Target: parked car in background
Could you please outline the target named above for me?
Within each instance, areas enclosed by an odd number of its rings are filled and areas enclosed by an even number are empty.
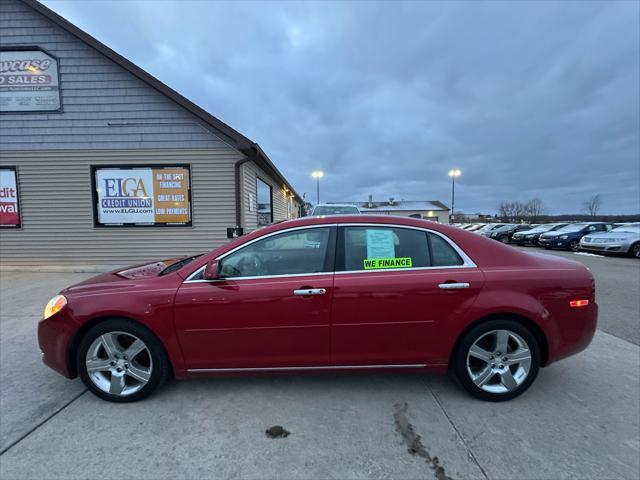
[[[131,402],[148,396],[167,379],[230,374],[336,372],[380,370],[425,373],[454,373],[468,393],[487,401],[511,400],[528,389],[541,368],[587,348],[598,324],[594,277],[581,263],[553,256],[535,256],[456,228],[424,220],[386,216],[353,215],[333,217],[309,217],[266,226],[204,255],[129,268],[102,274],[65,289],[50,300],[38,325],[38,339],[44,363],[70,379],[79,376],[90,391],[107,401]]]
[[[505,225],[505,223],[488,223],[483,226],[483,227],[476,230],[475,229],[475,233],[485,236],[489,236],[490,232]]]
[[[474,231],[480,228],[481,228],[486,224],[482,223],[472,223],[467,225],[462,229],[469,231]]]
[[[626,254],[640,259],[640,223],[636,223],[617,227],[608,232],[596,233],[590,234],[583,237],[580,242],[580,249],[587,251],[596,252],[604,254]]]
[[[361,213],[358,207],[353,205],[347,204],[320,204],[315,206],[310,216],[319,216],[342,215],[346,215],[359,214]]]
[[[513,234],[519,231],[528,230],[532,228],[530,224],[506,224],[499,228],[495,229],[491,231],[489,237],[495,240],[499,241],[503,243],[510,243],[512,238]]]
[[[542,247],[549,249],[555,248],[575,251],[579,251],[580,247],[580,240],[586,235],[593,233],[610,231],[613,227],[613,223],[595,222],[581,223],[569,224],[555,231],[547,232],[540,235],[538,243]]]
[[[557,230],[567,225],[567,223],[554,223],[550,224],[543,224],[529,230],[518,231],[514,233],[511,238],[511,243],[518,245],[537,245],[539,237],[543,233]]]

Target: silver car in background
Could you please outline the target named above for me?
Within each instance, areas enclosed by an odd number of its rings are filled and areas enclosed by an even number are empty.
[[[590,234],[583,237],[580,242],[580,249],[587,251],[605,254],[626,254],[640,259],[640,223],[634,223],[617,227],[608,232]]]

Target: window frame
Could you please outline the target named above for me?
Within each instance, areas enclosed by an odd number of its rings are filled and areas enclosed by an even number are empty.
[[[256,222],[259,227],[262,227],[270,225],[274,223],[274,197],[273,193],[274,187],[268,182],[259,176],[257,174],[256,179]],[[269,188],[269,205],[270,209],[269,218],[269,222],[265,224],[260,223],[259,218],[260,220],[259,205],[260,205],[258,191],[259,193],[259,182],[261,182]]]
[[[477,268],[477,266],[465,252],[454,242],[445,235],[439,232],[430,229],[405,225],[391,224],[361,223],[346,223],[338,225],[336,252],[336,259],[334,263],[335,274],[350,274],[359,273],[364,274],[392,272],[411,272],[429,270],[456,269]],[[368,227],[405,229],[421,231],[425,233],[426,237],[427,248],[429,248],[429,255],[431,260],[431,242],[427,234],[432,233],[442,238],[446,243],[450,245],[463,261],[462,265],[438,266],[433,266],[409,268],[392,268],[363,270],[337,270],[338,266],[342,268],[345,264],[344,233],[344,229],[350,227]]]
[[[193,278],[204,272],[206,264],[198,268],[192,273],[187,278],[183,283],[206,283],[230,281],[281,278],[315,276],[333,274],[335,270],[336,246],[337,237],[336,230],[336,224],[320,224],[292,228],[273,232],[256,238],[214,258],[218,263],[225,258],[251,245],[260,241],[265,240],[273,236],[310,229],[329,228],[329,234],[325,256],[323,271],[311,273],[286,274],[255,276],[233,277],[221,278],[213,280],[199,279]]]

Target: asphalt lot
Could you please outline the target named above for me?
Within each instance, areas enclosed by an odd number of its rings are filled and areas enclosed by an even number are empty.
[[[640,471],[640,262],[627,258],[605,258],[554,252],[585,263],[596,276],[601,326],[592,345],[583,353],[542,370],[531,390],[514,401],[494,405],[473,399],[446,377],[414,375],[332,375],[207,379],[172,383],[145,401],[127,405],[108,404],[87,393],[79,380],[68,381],[41,364],[34,330],[45,302],[62,287],[85,278],[90,274],[1,272],[0,280],[0,478],[401,478],[510,479],[557,478],[638,479]],[[292,433],[287,438],[267,439],[265,429],[280,424]]]

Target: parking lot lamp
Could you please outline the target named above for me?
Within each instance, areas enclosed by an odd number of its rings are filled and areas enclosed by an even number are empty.
[[[317,204],[321,203],[320,202],[319,184],[320,178],[324,177],[324,172],[320,170],[317,170],[312,172],[312,177],[316,179],[317,195]]]
[[[448,174],[452,179],[452,199],[451,206],[452,204],[450,219],[450,223],[454,223],[455,209],[454,211],[455,205],[455,178],[461,175],[461,170],[457,169],[451,169],[448,173]]]

